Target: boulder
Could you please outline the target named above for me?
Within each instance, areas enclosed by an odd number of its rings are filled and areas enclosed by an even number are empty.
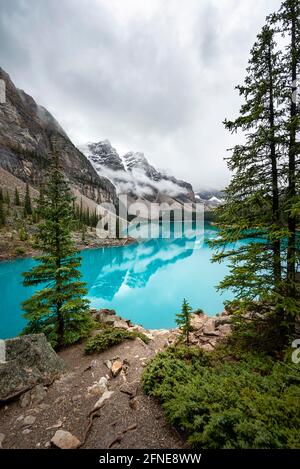
[[[229,324],[222,324],[224,325],[220,325],[218,329],[220,333],[223,337],[228,337],[226,336],[230,335],[231,331],[231,325]]]
[[[52,439],[51,440],[52,445],[58,448],[63,449],[75,449],[79,447],[81,443],[78,438],[71,434],[70,432],[62,430],[57,430]]]
[[[218,327],[222,325],[229,324],[232,322],[231,317],[229,316],[221,316],[215,319],[215,327]]]
[[[119,320],[115,320],[113,324],[115,328],[119,328],[127,330],[129,329],[129,326],[127,321],[120,319]]]
[[[111,368],[111,372],[113,376],[114,377],[115,377],[119,374],[123,367],[123,361],[122,361],[119,359],[118,359],[114,361]]]
[[[215,321],[210,319],[206,322],[204,327],[203,330],[203,334],[206,335],[218,336],[219,334],[219,333],[215,328]]]
[[[107,323],[112,325],[114,321],[116,318],[116,311],[112,309],[102,309],[98,310],[93,310],[92,313],[93,319],[98,322],[103,323]]]
[[[203,326],[206,322],[208,318],[206,315],[202,314],[192,314],[191,317],[191,325],[194,330],[197,330],[203,327]]]
[[[204,344],[200,345],[200,346],[204,351],[208,351],[209,352],[214,350],[214,347],[209,343]]]
[[[34,334],[32,335],[27,335],[5,340],[5,362],[0,364],[0,402],[4,402],[9,399],[18,396],[31,389],[38,384],[48,385],[65,370],[64,362],[60,359],[46,339],[45,334]]]
[[[30,415],[26,416],[22,422],[22,426],[30,426],[34,424],[36,420],[36,416],[35,418],[33,415]]]
[[[114,393],[114,391],[107,391],[109,390],[105,391],[98,401],[96,402],[94,406],[94,410],[98,410],[99,409],[104,405],[105,401],[111,398],[111,397]]]

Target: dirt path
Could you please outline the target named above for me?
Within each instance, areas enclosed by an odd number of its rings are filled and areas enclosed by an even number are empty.
[[[84,355],[82,345],[70,348],[60,353],[70,370],[46,390],[42,389],[32,404],[24,408],[20,407],[20,402],[14,402],[0,409],[0,433],[4,434],[3,448],[50,448],[50,441],[57,429],[68,430],[82,442],[88,423],[88,416],[100,396],[88,395],[88,388],[102,377],[109,376],[108,389],[114,392],[98,412],[99,416],[95,418],[82,448],[141,448],[145,449],[170,448],[183,448],[184,444],[179,435],[166,423],[161,407],[153,399],[143,395],[140,384],[140,378],[146,361],[157,351],[163,348],[167,340],[167,334],[157,333],[147,346],[139,339],[128,341],[103,353],[90,356]],[[125,363],[125,369],[114,379],[104,361],[120,357]]]

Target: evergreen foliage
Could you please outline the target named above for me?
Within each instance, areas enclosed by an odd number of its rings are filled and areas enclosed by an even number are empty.
[[[79,270],[80,259],[76,253],[71,237],[71,231],[74,223],[73,210],[73,198],[68,184],[59,168],[59,158],[55,155],[48,184],[45,188],[39,202],[39,213],[42,220],[38,228],[37,241],[37,247],[42,251],[42,255],[38,258],[38,264],[24,274],[24,286],[36,286],[41,285],[42,289],[35,292],[33,296],[23,303],[24,316],[29,322],[24,331],[26,333],[33,333],[44,332],[53,346],[57,347],[74,343],[87,336],[91,329],[93,324],[88,308],[89,302],[84,297],[86,290],[85,284],[80,279],[81,275]]]
[[[128,331],[124,329],[110,327],[105,329],[100,333],[88,340],[85,346],[85,353],[88,354],[96,353],[100,353],[115,345],[119,344],[127,340],[133,340],[138,337],[145,343],[149,343],[149,338],[142,333],[137,332],[133,331]]]
[[[182,336],[184,340],[187,345],[189,344],[189,333],[190,333],[192,329],[191,322],[191,313],[192,309],[189,305],[185,298],[182,305],[181,312],[176,315],[176,323],[180,329],[181,331]]]
[[[300,240],[296,228],[299,223],[299,186],[300,171],[299,146],[295,136],[299,128],[299,109],[292,99],[295,85],[293,79],[299,70],[300,30],[299,16],[300,10],[299,2],[295,0],[286,0],[282,5],[279,13],[270,17],[259,35],[252,49],[244,85],[237,87],[243,99],[239,117],[233,121],[225,121],[226,128],[232,132],[243,131],[245,138],[244,143],[234,147],[232,154],[228,159],[228,167],[233,173],[232,180],[225,192],[225,204],[216,210],[219,225],[221,229],[219,237],[211,243],[216,250],[213,260],[218,262],[230,259],[230,272],[218,286],[222,289],[232,289],[235,295],[236,312],[249,309],[256,301],[263,301],[276,308],[278,327],[286,338],[293,330],[296,316],[300,313],[300,292],[296,285],[296,272],[299,265]],[[277,49],[276,38],[279,31],[285,33],[290,42],[284,54]]]
[[[29,186],[30,185],[26,184],[26,189],[24,203],[24,216],[31,215],[32,213],[32,208],[30,195]]]
[[[17,187],[15,189],[15,195],[14,202],[16,206],[20,206],[20,200],[19,193]]]
[[[0,196],[0,227],[3,227],[5,225],[6,221],[5,210],[4,211],[3,201]]]
[[[192,355],[190,346],[186,353],[182,349],[170,348],[166,351],[158,354],[148,365],[143,375],[143,387],[145,392],[161,401],[168,421],[188,435],[188,442],[192,447],[208,449],[299,448],[300,444],[299,430],[300,420],[300,377],[299,366],[291,362],[290,355],[287,361],[274,361],[264,355],[244,353],[243,357],[233,356],[231,349],[225,349],[209,356],[199,355],[199,349]]]

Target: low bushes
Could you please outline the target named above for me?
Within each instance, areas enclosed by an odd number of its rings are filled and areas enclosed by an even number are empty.
[[[245,353],[237,357],[231,349],[225,347],[208,356],[199,352],[173,348],[159,354],[149,363],[143,375],[143,388],[146,393],[159,399],[163,404],[166,416],[170,423],[188,434],[188,442],[195,448],[300,448],[300,367],[290,361],[275,361],[263,355]]]
[[[115,345],[119,344],[128,339],[133,340],[138,337],[146,343],[149,343],[149,338],[145,335],[139,332],[124,330],[126,329],[118,328],[108,327],[98,334],[88,340],[85,346],[85,354],[99,353]]]

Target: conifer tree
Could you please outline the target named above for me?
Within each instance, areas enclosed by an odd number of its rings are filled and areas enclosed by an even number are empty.
[[[20,204],[20,200],[19,193],[17,187],[15,189],[15,195],[14,202],[16,206],[19,206]]]
[[[225,192],[225,204],[218,211],[221,228],[220,237],[211,243],[217,251],[213,258],[214,261],[230,260],[230,273],[221,283],[219,287],[223,289],[231,288],[237,297],[233,304],[241,309],[247,309],[249,305],[261,300],[275,307],[278,328],[284,336],[288,333],[292,315],[299,313],[299,301],[297,297],[295,277],[299,239],[296,234],[297,220],[299,215],[299,147],[296,137],[299,126],[299,111],[292,98],[295,93],[295,79],[299,70],[300,33],[299,26],[300,4],[295,0],[286,0],[282,5],[279,14],[269,17],[268,22],[259,35],[251,53],[247,75],[243,86],[238,87],[244,102],[241,108],[239,117],[233,122],[225,121],[226,128],[231,131],[243,131],[245,136],[245,143],[234,147],[232,155],[228,159],[228,165],[234,174],[231,182]],[[278,51],[275,40],[278,31],[287,32],[291,42],[284,54]]]
[[[3,202],[4,201],[3,192],[2,188],[0,188],[0,202]]]
[[[32,213],[31,199],[30,196],[29,186],[30,185],[26,184],[26,189],[24,203],[24,216],[31,215]]]
[[[4,199],[5,204],[6,203],[9,208],[10,205],[10,195],[7,189]]]
[[[288,246],[286,258],[287,266],[287,292],[292,305],[296,296],[296,272],[297,264],[300,260],[300,246],[299,233],[297,233],[297,224],[300,218],[297,208],[300,201],[299,193],[300,189],[300,144],[297,140],[297,134],[300,130],[299,97],[300,51],[300,4],[298,0],[284,0],[278,13],[270,16],[269,20],[273,24],[277,31],[283,35],[287,41],[285,52],[282,63],[282,69],[283,81],[282,94],[284,101],[285,112],[284,119],[284,143],[287,160],[285,175],[287,180],[286,200],[285,209],[287,214],[288,232]]]
[[[39,211],[42,221],[39,226],[37,237],[37,244],[42,253],[38,259],[39,263],[28,272],[24,273],[24,286],[36,286],[41,285],[42,289],[38,291],[28,300],[23,303],[24,316],[29,322],[24,331],[28,333],[44,332],[51,343],[56,347],[74,343],[88,334],[92,326],[91,316],[88,312],[89,302],[83,297],[86,293],[86,285],[80,280],[81,276],[79,269],[80,259],[76,252],[71,236],[71,231],[74,222],[73,211],[73,198],[68,184],[59,168],[59,159],[56,154],[47,187],[45,187],[39,207]]]
[[[225,121],[226,128],[232,132],[242,130],[245,134],[245,143],[234,147],[232,156],[228,160],[228,166],[235,173],[225,193],[226,204],[218,210],[222,226],[220,238],[211,244],[220,251],[212,258],[218,262],[229,256],[231,262],[231,272],[221,283],[219,287],[233,289],[238,300],[249,302],[260,299],[278,303],[281,296],[282,265],[281,260],[281,245],[286,232],[282,226],[280,212],[279,191],[279,181],[281,173],[280,146],[280,122],[283,112],[275,108],[275,101],[279,97],[281,88],[280,71],[280,53],[275,51],[274,31],[266,26],[258,36],[255,44],[252,49],[244,85],[237,87],[244,100],[239,117],[234,121]],[[223,250],[227,244],[241,242],[228,250]]]
[[[183,301],[183,303],[181,308],[181,312],[176,315],[176,323],[180,329],[183,337],[186,344],[187,346],[189,343],[189,333],[190,333],[192,329],[191,322],[191,313],[192,309],[189,305],[185,298]]]
[[[0,227],[3,227],[5,225],[6,221],[5,213],[3,205],[3,199],[2,201],[0,197]]]

